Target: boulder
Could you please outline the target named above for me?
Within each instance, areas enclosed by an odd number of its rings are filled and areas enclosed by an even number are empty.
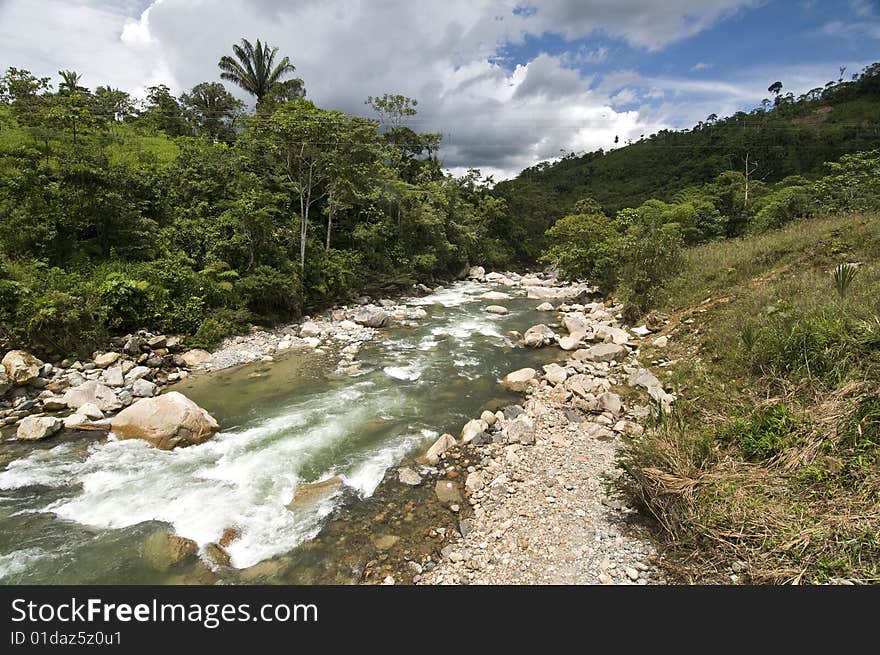
[[[537,348],[552,343],[555,339],[555,333],[547,326],[543,324],[539,324],[529,328],[525,333],[523,337],[523,343],[527,346]]]
[[[151,374],[151,369],[148,367],[139,365],[133,367],[125,374],[124,379],[125,384],[130,385],[139,380]]]
[[[554,363],[543,366],[544,373],[544,378],[550,383],[554,385],[564,383],[568,376],[566,369],[558,364]]]
[[[566,287],[557,288],[542,286],[527,286],[523,285],[526,289],[528,299],[544,300],[565,299],[576,298],[581,292],[579,288]]]
[[[611,392],[605,392],[597,397],[599,409],[609,412],[615,416],[621,415],[622,409],[622,403],[618,394]]]
[[[647,389],[653,386],[657,386],[661,384],[659,379],[646,369],[642,368],[634,371],[629,375],[628,382],[629,386],[639,386]]]
[[[186,352],[181,356],[186,366],[190,368],[193,368],[204,365],[210,361],[212,356],[211,353],[201,349],[193,349]]]
[[[401,483],[410,486],[419,486],[423,481],[421,476],[414,470],[408,467],[405,467],[398,469],[398,478]]]
[[[554,306],[548,302],[544,302],[537,306],[536,309],[538,311],[547,312],[551,312],[555,310]]]
[[[506,428],[507,440],[511,443],[519,443],[529,445],[535,443],[535,431],[534,424],[531,418],[525,414],[521,414],[516,418],[509,422]]]
[[[481,281],[485,280],[485,269],[481,266],[474,266],[469,269],[467,276],[470,279],[475,279]]]
[[[143,379],[137,379],[132,385],[131,393],[134,397],[147,398],[155,396],[157,391],[157,385],[150,381]]]
[[[503,378],[502,383],[505,387],[514,392],[519,393],[525,392],[531,381],[536,378],[537,372],[535,369],[526,367],[510,373]]]
[[[630,337],[626,331],[618,328],[600,325],[595,330],[596,339],[613,343],[618,345],[622,345],[628,342]]]
[[[63,425],[65,429],[75,429],[80,427],[89,422],[89,419],[85,416],[79,413],[75,413],[68,416],[63,419]]]
[[[2,360],[2,365],[5,372],[6,381],[6,385],[16,385],[21,386],[29,384],[36,380],[40,375],[41,369],[43,362],[26,351],[22,350],[13,350],[6,353]]]
[[[440,437],[435,442],[427,451],[425,457],[429,464],[434,465],[438,464],[440,460],[440,456],[457,443],[454,437],[449,434],[445,434]]]
[[[637,336],[643,338],[649,335],[652,331],[644,325],[631,328],[631,332]]]
[[[625,359],[627,353],[627,349],[621,345],[610,343],[606,343],[593,346],[587,350],[585,357],[588,361],[599,362],[608,362]]]
[[[572,351],[577,349],[581,345],[584,334],[582,333],[575,333],[558,339],[558,344],[561,349],[565,351]]]
[[[440,503],[446,505],[459,504],[463,500],[458,486],[454,483],[448,480],[438,480],[435,486],[435,492]]]
[[[142,347],[142,342],[140,338],[136,336],[132,336],[132,337],[128,339],[123,347],[123,352],[128,355],[133,356],[137,356],[141,353]]]
[[[104,370],[102,377],[103,383],[110,387],[121,387],[124,383],[124,376],[121,367],[117,366],[113,366]]]
[[[490,292],[486,292],[479,297],[484,300],[495,301],[509,300],[511,298],[510,294],[502,292],[492,291]]]
[[[0,398],[13,386],[12,382],[6,373],[5,368],[0,365]]]
[[[303,323],[300,329],[300,336],[304,338],[309,337],[320,337],[322,330],[320,326],[316,323],[312,321],[308,321]]]
[[[480,419],[485,422],[487,426],[491,426],[495,424],[497,418],[495,414],[487,410],[481,413]]]
[[[315,504],[334,495],[343,489],[344,483],[341,477],[334,476],[318,482],[300,484],[296,489],[288,508],[293,509]]]
[[[63,397],[54,395],[43,398],[43,406],[44,410],[51,412],[61,411],[62,410],[67,409],[67,405],[63,398]]]
[[[590,324],[583,314],[575,313],[565,314],[563,320],[563,324],[568,332],[572,334],[578,333],[582,334],[590,330]]]
[[[221,428],[216,420],[205,410],[179,392],[170,392],[157,397],[144,399],[125,409],[113,418],[110,423],[111,431],[120,439],[139,438],[162,450],[170,450],[176,447],[202,443],[213,436]]]
[[[101,368],[105,368],[112,365],[121,357],[120,353],[114,352],[107,352],[97,355],[93,360],[96,367]]]
[[[94,403],[85,403],[78,408],[76,413],[85,417],[91,420],[99,420],[104,418],[103,412]]]
[[[465,483],[465,487],[468,492],[471,493],[481,490],[486,486],[482,476],[482,472],[475,471],[468,474]]]
[[[168,341],[166,335],[157,335],[147,340],[147,344],[151,349],[164,348],[167,346]]]
[[[143,543],[143,559],[150,568],[159,572],[164,572],[174,566],[195,558],[198,552],[198,546],[195,541],[172,534],[164,529],[159,529],[149,535]]]
[[[497,305],[490,305],[485,308],[485,312],[498,315],[505,315],[509,313],[508,309],[505,307]]]
[[[658,337],[653,340],[653,345],[660,348],[665,348],[668,344],[668,337],[665,335],[661,335],[663,336]]]
[[[123,406],[112,389],[96,380],[89,380],[66,391],[63,398],[69,408],[78,409],[88,403],[93,404],[103,412],[113,412],[118,410]]]
[[[16,437],[20,440],[40,440],[52,436],[63,428],[64,424],[63,420],[55,417],[41,416],[27,416],[21,422],[18,427]]]
[[[388,316],[385,311],[377,307],[365,307],[357,311],[353,318],[354,322],[367,327],[378,328],[385,326],[388,321]]]
[[[488,424],[481,419],[469,420],[464,426],[461,433],[461,441],[465,444],[469,443],[488,428]]]

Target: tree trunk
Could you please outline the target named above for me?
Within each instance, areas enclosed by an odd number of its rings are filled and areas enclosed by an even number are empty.
[[[334,213],[333,194],[331,189],[328,198],[328,214],[326,238],[325,250],[329,252],[331,241],[331,235]]]

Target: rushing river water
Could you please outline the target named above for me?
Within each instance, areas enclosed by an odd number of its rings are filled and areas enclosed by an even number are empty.
[[[539,320],[533,300],[526,300],[521,290],[460,282],[444,291],[409,302],[423,306],[429,314],[417,327],[394,327],[383,331],[359,353],[362,373],[352,377],[332,377],[338,353],[281,355],[275,363],[257,364],[197,377],[175,387],[214,414],[224,431],[204,444],[168,452],[157,450],[138,440],[113,441],[92,433],[60,437],[36,444],[0,443],[0,564],[0,583],[163,583],[167,579],[146,566],[140,551],[145,536],[163,524],[203,545],[218,540],[225,529],[234,526],[242,535],[228,547],[233,567],[242,568],[296,550],[318,534],[327,519],[345,499],[370,497],[387,469],[422,451],[443,431],[455,433],[484,407],[495,409],[513,400],[497,383],[510,370],[547,361],[548,354],[513,347],[512,330],[522,331]],[[341,475],[350,492],[299,510],[287,509],[297,485],[333,476]],[[513,294],[507,301],[486,301],[479,296],[494,289]],[[489,304],[504,304],[511,312],[503,317],[484,312]],[[320,557],[335,557],[333,549],[324,548]]]

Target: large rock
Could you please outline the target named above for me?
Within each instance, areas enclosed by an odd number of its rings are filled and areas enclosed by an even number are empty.
[[[543,366],[545,380],[554,385],[564,383],[568,376],[567,370],[563,367],[556,363],[552,363]]]
[[[40,440],[52,436],[63,428],[64,424],[63,420],[55,417],[41,416],[28,416],[23,419],[19,425],[17,431],[17,439],[22,440]]]
[[[590,330],[590,324],[583,314],[575,313],[568,313],[563,319],[563,323],[569,334],[574,334],[578,333],[582,334]]]
[[[131,392],[134,397],[147,398],[155,396],[157,391],[157,385],[149,380],[139,379],[132,384]]]
[[[114,352],[108,352],[97,355],[94,359],[95,365],[99,368],[105,368],[113,364],[121,357],[120,353]]]
[[[150,375],[152,371],[149,367],[139,365],[130,369],[125,375],[124,380],[125,384],[131,385],[136,381]]]
[[[505,387],[514,392],[521,393],[526,391],[531,381],[535,379],[537,372],[535,369],[526,367],[510,373],[503,378],[502,383]]]
[[[467,422],[463,428],[461,434],[461,439],[463,444],[469,443],[488,428],[488,424],[481,419],[474,419]]]
[[[474,279],[480,281],[484,281],[486,276],[485,269],[481,266],[474,266],[469,269],[467,276],[470,279]]]
[[[536,311],[551,312],[555,310],[554,306],[548,302],[544,302],[536,307]]]
[[[121,367],[116,366],[105,369],[102,375],[102,380],[108,387],[121,387],[124,383],[124,376]]]
[[[363,325],[367,327],[378,328],[385,326],[388,321],[388,316],[385,311],[377,307],[364,307],[357,312],[353,318],[354,322]]]
[[[103,412],[113,412],[121,409],[122,405],[111,388],[96,380],[89,380],[78,386],[68,389],[63,396],[64,400],[71,409],[78,409],[89,402],[99,408]]]
[[[559,287],[527,286],[527,299],[547,300],[575,298],[581,293],[580,289],[572,287]]]
[[[597,397],[599,409],[610,412],[612,414],[616,417],[622,413],[622,403],[618,394],[611,392],[605,392]]]
[[[299,508],[312,505],[330,497],[341,491],[344,486],[342,478],[338,476],[333,477],[317,482],[300,484],[295,490],[291,503],[287,506],[291,509]]]
[[[181,356],[187,367],[193,368],[204,365],[210,361],[212,356],[211,353],[201,349],[193,349],[186,352]]]
[[[525,333],[523,337],[523,343],[527,346],[537,348],[552,343],[555,339],[555,333],[547,326],[543,324],[539,324],[529,328]]]
[[[495,301],[509,300],[511,298],[510,294],[505,293],[503,292],[492,291],[484,293],[479,297],[484,300]]]
[[[628,333],[623,329],[607,326],[598,326],[595,331],[595,335],[597,339],[616,344],[622,345],[628,342],[630,337]]]
[[[507,440],[512,443],[519,443],[529,445],[535,443],[535,428],[532,420],[527,414],[522,414],[510,422],[505,429],[507,436]]]
[[[221,428],[216,420],[205,410],[179,392],[171,392],[154,398],[143,399],[122,411],[111,420],[110,426],[113,433],[120,439],[140,438],[162,450],[169,450],[179,446],[199,444],[212,437]]]
[[[606,343],[593,346],[587,350],[585,357],[588,361],[601,362],[608,362],[625,359],[627,354],[627,349],[621,345],[610,343]]]
[[[639,386],[647,389],[653,386],[658,386],[661,384],[659,379],[649,371],[643,368],[640,368],[629,374],[628,383],[631,386]]]
[[[149,535],[143,545],[143,559],[150,568],[159,572],[164,572],[176,565],[195,558],[198,552],[198,546],[195,541],[172,534],[164,529],[159,529]]]
[[[28,384],[36,380],[39,376],[43,362],[29,353],[23,350],[13,350],[6,353],[2,360],[2,364],[6,375],[7,380],[6,384],[11,384],[20,386]]]
[[[509,313],[508,308],[498,305],[490,305],[485,308],[485,312],[498,315],[505,315]]]
[[[0,398],[12,387],[12,382],[6,373],[4,366],[0,366]]]
[[[454,483],[448,480],[438,480],[435,486],[435,492],[440,503],[444,505],[458,504],[462,502],[462,497],[458,486]]]
[[[561,349],[565,351],[572,351],[577,349],[582,344],[582,340],[584,336],[583,333],[575,333],[558,339],[558,344]]]
[[[435,442],[427,451],[425,457],[428,463],[432,465],[438,464],[440,460],[440,456],[457,443],[454,437],[449,434],[445,434],[440,437]]]
[[[320,337],[322,330],[320,326],[316,323],[312,321],[308,321],[303,323],[300,329],[300,336],[304,338],[309,337]]]
[[[410,486],[419,486],[423,481],[421,476],[414,470],[408,467],[403,467],[398,470],[398,478],[401,483]]]

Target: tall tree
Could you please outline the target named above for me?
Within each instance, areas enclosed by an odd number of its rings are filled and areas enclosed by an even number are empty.
[[[235,124],[242,114],[244,109],[244,104],[227,91],[221,83],[215,82],[204,82],[197,85],[188,93],[182,95],[181,100],[198,134],[208,136],[220,141],[231,142],[235,136]]]
[[[85,91],[84,87],[79,86],[79,82],[82,76],[83,75],[73,70],[62,70],[58,72],[62,79],[62,81],[59,85],[59,91],[62,92],[72,93]]]
[[[221,73],[221,78],[237,85],[255,97],[259,108],[263,101],[272,97],[275,93],[282,94],[288,99],[305,96],[302,79],[283,79],[295,71],[295,67],[286,56],[276,63],[278,48],[263,44],[258,38],[255,46],[246,39],[242,39],[240,44],[233,45],[234,58],[228,55],[223,56],[218,63]]]

